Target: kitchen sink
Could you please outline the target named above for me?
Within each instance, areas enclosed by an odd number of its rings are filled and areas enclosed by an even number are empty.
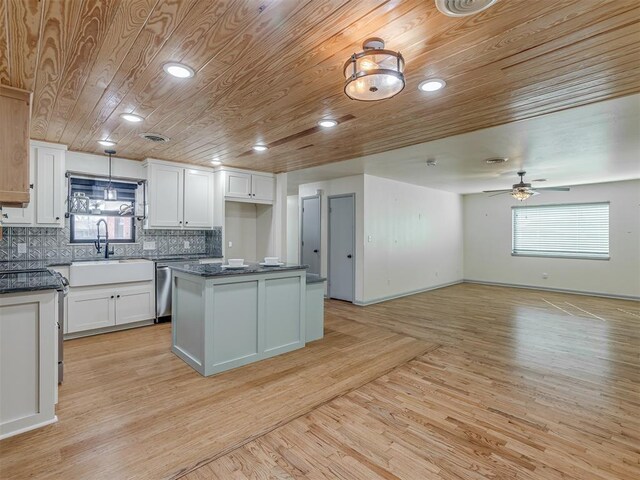
[[[143,259],[124,259],[122,260],[110,260],[73,262],[70,267],[69,276],[69,282],[71,287],[146,281],[154,280],[154,262]]]

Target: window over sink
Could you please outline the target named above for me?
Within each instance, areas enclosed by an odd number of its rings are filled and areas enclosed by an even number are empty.
[[[109,236],[109,242],[114,243],[135,243],[135,208],[137,183],[119,182],[111,182],[111,188],[115,190],[117,195],[117,200],[105,200],[104,190],[109,184],[108,180],[71,177],[70,182],[69,212],[70,216],[70,243],[93,243],[97,237],[97,222],[102,219],[106,220]],[[104,235],[104,231],[100,232]]]

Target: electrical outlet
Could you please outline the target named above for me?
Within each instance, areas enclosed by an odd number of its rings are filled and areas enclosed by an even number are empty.
[[[368,235],[367,240],[370,244],[372,241],[372,235]]]
[[[190,242],[188,241],[184,241],[184,245],[183,243],[185,249],[189,249],[190,247]]]
[[[229,241],[228,244],[228,248],[232,248],[233,244],[232,241]]]
[[[143,250],[155,250],[156,248],[156,242],[154,241],[144,241],[143,244]]]
[[[17,246],[18,254],[26,254],[27,252],[27,244],[25,243],[18,243]]]

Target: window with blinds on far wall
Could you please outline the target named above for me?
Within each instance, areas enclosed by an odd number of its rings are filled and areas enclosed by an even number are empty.
[[[609,259],[609,203],[598,203],[548,205],[513,207],[512,255],[527,256],[564,257],[598,259]]]

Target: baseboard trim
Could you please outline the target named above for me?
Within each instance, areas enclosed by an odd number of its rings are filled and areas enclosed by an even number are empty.
[[[469,279],[464,279],[463,282],[466,283],[494,286],[528,289],[571,294],[617,299],[636,301],[640,301],[640,296],[620,295],[609,294],[598,292],[594,292],[578,290],[566,289],[547,287],[534,286],[521,284],[517,284],[498,282],[493,282]]]
[[[134,322],[126,324],[106,327],[96,329],[77,332],[68,333],[63,336],[64,340],[68,340],[101,334],[105,333],[109,333],[121,331],[146,326],[153,325],[156,319],[152,318],[151,319]]]
[[[437,285],[421,289],[414,290],[393,295],[389,296],[381,297],[363,302],[361,301],[354,301],[353,304],[360,306],[366,306],[384,302],[395,299],[413,295],[442,288],[448,287],[454,285],[459,284],[464,282],[464,280],[459,280],[451,282]]]

